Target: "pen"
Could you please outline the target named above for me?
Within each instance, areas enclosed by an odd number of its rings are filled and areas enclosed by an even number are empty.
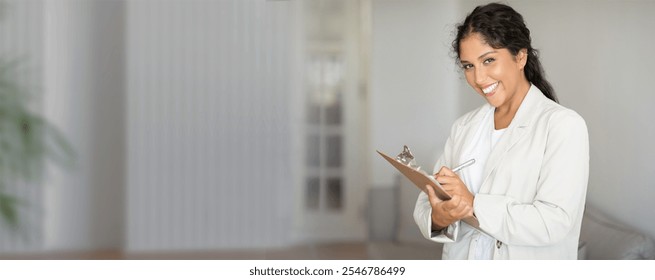
[[[471,159],[467,161],[452,169],[453,172],[457,172],[464,168],[469,166],[475,163],[475,159]]]

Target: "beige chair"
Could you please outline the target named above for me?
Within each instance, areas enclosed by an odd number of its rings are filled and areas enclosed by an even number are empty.
[[[581,243],[581,251],[580,259],[602,260],[639,259],[647,259],[651,260],[655,259],[655,243],[653,239],[635,229],[625,225],[609,217],[596,207],[588,203],[586,207],[581,230],[580,245]]]

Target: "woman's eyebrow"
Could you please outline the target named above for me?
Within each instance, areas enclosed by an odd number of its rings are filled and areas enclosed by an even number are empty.
[[[490,51],[483,54],[478,57],[478,60],[480,60],[484,57],[488,55],[493,53],[497,53],[497,51],[493,50],[494,51]],[[470,63],[469,61],[465,60],[461,60],[460,63],[462,64],[466,63]]]
[[[483,54],[478,57],[478,61],[479,60],[488,55],[492,53],[496,53],[498,51],[492,50],[494,51],[490,51]]]

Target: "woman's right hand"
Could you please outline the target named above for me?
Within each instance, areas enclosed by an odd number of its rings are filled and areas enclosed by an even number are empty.
[[[428,185],[427,187],[428,193],[427,193],[432,210],[431,218],[433,230],[440,230],[461,219],[473,215],[473,210],[472,205],[470,205],[464,201],[460,195],[453,195],[450,200],[444,201],[438,198],[432,187]]]

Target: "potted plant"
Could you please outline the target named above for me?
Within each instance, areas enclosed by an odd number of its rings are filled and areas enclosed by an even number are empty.
[[[57,163],[69,166],[73,163],[74,153],[70,145],[59,131],[45,119],[29,109],[29,105],[31,94],[22,88],[13,77],[13,71],[17,65],[15,62],[0,61],[0,219],[2,223],[14,228],[19,225],[18,214],[19,206],[24,205],[23,201],[11,194],[9,184],[26,183],[37,183],[41,180],[46,160],[50,159]]]

